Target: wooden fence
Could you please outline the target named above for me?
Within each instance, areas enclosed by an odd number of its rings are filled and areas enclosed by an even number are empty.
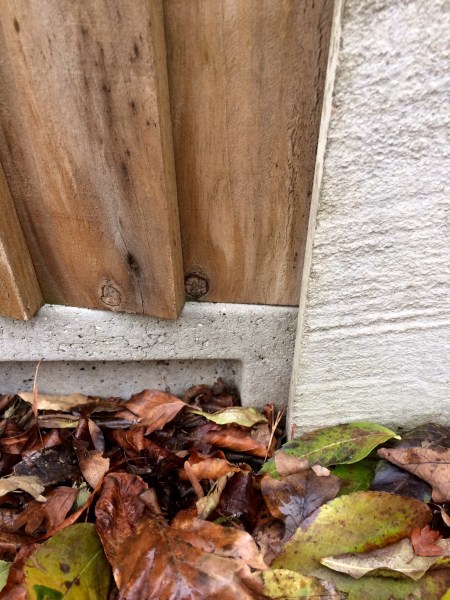
[[[22,318],[31,317],[42,301],[176,318],[186,296],[211,301],[297,305],[313,175],[333,5],[332,0],[74,0],[2,0],[0,15],[0,155],[0,213],[0,314]]]

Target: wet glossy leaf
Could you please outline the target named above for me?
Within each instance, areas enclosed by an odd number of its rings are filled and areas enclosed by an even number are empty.
[[[24,476],[34,476],[45,486],[57,483],[75,477],[79,476],[79,469],[76,458],[75,453],[70,445],[45,448],[39,451],[33,451],[14,467],[14,474]]]
[[[65,598],[69,600],[77,600],[81,598],[88,598],[92,600],[106,600],[109,591],[110,581],[110,568],[104,555],[102,547],[93,524],[77,524],[62,531],[46,542],[26,561],[24,569],[27,593],[30,600]]]
[[[263,414],[254,408],[250,407],[231,407],[212,413],[205,412],[197,409],[189,409],[193,413],[202,416],[208,420],[220,425],[236,424],[245,427],[252,427],[259,423],[266,423],[267,421]]]
[[[360,422],[318,429],[307,433],[287,443],[278,451],[302,459],[307,459],[311,466],[317,464],[324,466],[334,465],[344,463],[354,463],[364,458],[378,445],[392,438],[401,438],[392,431],[378,424]],[[275,462],[272,458],[264,466],[262,471],[278,478]]]
[[[126,473],[110,473],[105,478],[100,497],[97,502],[95,509],[97,531],[101,539],[107,555],[114,554],[122,543],[136,531],[142,519],[149,516],[146,506],[139,497],[144,492],[148,489],[148,485],[138,476]]]
[[[380,492],[361,492],[337,498],[319,508],[303,522],[275,560],[272,566],[276,568],[285,568],[309,575],[319,564],[321,559],[327,556],[355,552],[362,552],[388,545],[410,535],[414,527],[426,525],[431,519],[431,511],[426,505],[417,500]]]
[[[433,487],[432,497],[435,502],[443,502],[450,501],[450,450],[442,446],[430,446],[428,447],[396,448],[392,449],[381,448],[378,452],[379,456],[412,473],[429,483]]]
[[[336,589],[333,585],[313,577],[305,576],[295,572],[284,569],[272,569],[262,573],[265,594],[270,598],[283,600],[301,598],[319,598],[323,600],[339,600],[340,596]]]
[[[137,533],[129,537],[116,550],[114,554],[107,554],[113,568],[115,580],[120,591],[119,598],[130,600],[168,600],[172,598],[188,598],[192,600],[202,600],[206,598],[221,598],[221,600],[251,600],[258,596],[254,594],[258,589],[258,580],[251,574],[250,567],[260,570],[267,568],[251,536],[245,532],[230,528],[226,528],[200,519],[194,519],[183,528],[170,527],[157,518],[143,522]]]
[[[431,500],[431,486],[421,479],[410,473],[385,460],[379,460],[375,472],[370,488],[373,491],[384,491],[401,495],[412,497],[427,503]]]
[[[338,495],[340,496],[356,492],[367,491],[371,486],[375,470],[378,460],[370,458],[366,458],[358,462],[350,464],[345,464],[337,465],[332,471],[333,475],[338,476],[342,483]]]
[[[12,563],[1,560],[0,561],[0,589],[1,591],[4,587],[6,583],[8,576],[9,571]]]
[[[284,521],[285,525],[285,534],[282,541],[285,542],[292,537],[300,523],[315,510],[324,503],[336,497],[339,490],[340,483],[338,478],[331,475],[324,477],[318,476],[310,469],[284,477],[280,480],[275,479],[268,475],[263,476],[261,483],[261,490],[263,497],[270,512],[274,517]]]
[[[413,546],[410,540],[406,538],[394,544],[365,553],[355,554],[346,554],[339,556],[322,558],[321,563],[326,566],[332,569],[349,575],[357,579],[361,577],[369,574],[373,575],[377,574],[389,576],[393,576],[392,571],[406,576],[414,580],[419,580],[439,559],[435,556],[416,556]],[[445,550],[438,547],[441,554],[444,554]]]

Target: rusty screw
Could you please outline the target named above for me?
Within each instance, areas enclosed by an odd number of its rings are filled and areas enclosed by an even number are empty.
[[[205,276],[193,272],[186,274],[185,279],[185,291],[188,296],[196,300],[197,300],[204,296],[208,293],[209,289],[209,283]]]

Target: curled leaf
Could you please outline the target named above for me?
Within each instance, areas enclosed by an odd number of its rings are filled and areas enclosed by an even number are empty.
[[[198,409],[191,408],[190,411],[193,413],[201,416],[208,420],[220,425],[236,424],[240,426],[249,428],[259,423],[267,423],[266,417],[259,411],[252,407],[239,407],[233,406],[213,413],[209,413]]]

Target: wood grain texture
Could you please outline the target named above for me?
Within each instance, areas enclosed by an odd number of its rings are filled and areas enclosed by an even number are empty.
[[[185,275],[196,273],[206,279],[209,286],[197,286],[202,299],[227,302],[282,304],[298,304],[299,292],[320,118],[333,4],[332,0],[309,1],[305,0],[165,0],[164,7],[169,80]]]
[[[0,298],[0,314],[4,316],[27,320],[39,309],[43,302],[42,297],[33,266],[6,180],[0,163],[0,287],[1,291]]]
[[[0,102],[1,107],[0,154],[46,302],[139,313],[175,319],[183,304],[183,281],[166,66],[162,6],[160,0],[77,0],[3,0],[0,16],[1,27]]]

